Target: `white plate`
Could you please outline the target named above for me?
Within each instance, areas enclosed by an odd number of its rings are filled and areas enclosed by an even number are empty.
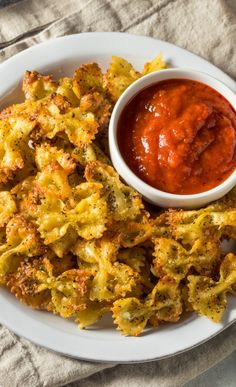
[[[236,320],[236,298],[231,298],[223,322],[219,324],[215,324],[205,318],[194,315],[186,316],[179,322],[174,324],[167,324],[158,329],[148,329],[139,337],[123,337],[116,331],[109,318],[103,320],[98,324],[87,330],[79,330],[73,322],[48,313],[34,310],[21,304],[5,289],[0,288],[0,322],[18,334],[38,344],[55,351],[81,359],[112,362],[141,362],[159,359],[179,353],[191,348],[216,335]],[[0,67],[0,91],[2,106],[18,101],[24,97],[20,91],[20,82],[23,72],[27,69],[35,69],[40,71],[51,72],[55,75],[72,75],[73,71],[79,64],[96,61],[105,69],[109,62],[112,55],[122,56],[133,63],[136,68],[141,69],[142,65],[162,51],[165,58],[172,66],[190,68],[203,71],[217,78],[236,91],[236,83],[220,70],[203,59],[187,51],[165,42],[150,38],[119,33],[85,33],[60,38],[35,46],[20,53],[3,63]]]

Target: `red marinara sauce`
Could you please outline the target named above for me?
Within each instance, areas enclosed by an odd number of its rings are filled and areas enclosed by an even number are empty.
[[[209,86],[196,81],[180,79],[172,79],[160,82],[139,92],[127,105],[121,115],[118,125],[117,135],[119,148],[124,159],[132,171],[144,181],[150,185],[163,191],[178,194],[193,194],[206,191],[222,183],[236,168],[236,112],[227,100],[220,94]]]

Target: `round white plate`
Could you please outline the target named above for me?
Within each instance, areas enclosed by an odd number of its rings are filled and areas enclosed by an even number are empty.
[[[139,337],[122,337],[109,318],[104,319],[95,326],[85,330],[79,330],[73,321],[66,320],[46,312],[36,311],[19,303],[7,290],[0,288],[0,322],[18,334],[40,345],[67,355],[86,360],[114,362],[141,362],[159,359],[179,353],[198,345],[219,333],[236,320],[236,298],[230,298],[228,307],[223,322],[219,324],[215,324],[205,318],[194,315],[186,316],[179,322],[174,324],[166,324],[157,329],[148,329]],[[217,78],[236,91],[236,83],[223,72],[203,59],[185,50],[168,43],[150,38],[119,33],[84,33],[60,38],[35,46],[20,53],[0,65],[0,85],[1,107],[21,100],[24,96],[20,90],[20,81],[25,70],[36,70],[48,73],[52,73],[57,76],[66,75],[72,75],[75,68],[80,64],[96,61],[104,70],[108,65],[112,55],[122,56],[133,64],[137,69],[141,69],[145,61],[152,60],[161,50],[165,60],[173,66],[189,68],[203,71]]]

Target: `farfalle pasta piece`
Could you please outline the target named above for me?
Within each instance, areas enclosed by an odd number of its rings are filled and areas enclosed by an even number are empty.
[[[57,82],[49,75],[43,75],[41,74],[36,71],[26,71],[24,75],[23,81],[23,85],[22,87],[26,100],[30,100],[35,101],[43,98],[55,92],[57,88]]]
[[[142,243],[146,241],[151,237],[152,233],[152,227],[151,223],[149,219],[149,215],[146,211],[142,210],[134,219],[127,219],[124,223],[124,221],[111,222],[109,229],[109,233],[114,235],[119,236],[120,243],[122,247],[130,248]]]
[[[35,176],[30,176],[28,177],[13,187],[10,192],[14,196],[17,201],[19,201],[28,196],[29,192],[30,192],[35,179]]]
[[[45,248],[42,243],[35,227],[32,223],[23,216],[18,214],[13,216],[11,220],[8,223],[6,229],[6,244],[0,245],[0,282],[5,281],[5,276],[10,273],[16,270],[19,265],[20,261],[26,256],[31,257],[41,255],[45,252]]]
[[[37,218],[36,222],[41,236],[44,240],[45,245],[53,244],[52,249],[61,255],[62,244],[60,247],[59,241],[56,246],[55,243],[63,238],[64,247],[66,250],[66,238],[74,240],[76,234],[71,230],[70,232],[71,227],[78,234],[76,235],[86,239],[100,238],[106,229],[107,217],[107,208],[105,200],[100,195],[101,185],[97,184],[82,183],[82,184],[74,189],[73,195],[64,198],[65,199],[70,199],[67,204],[62,200],[63,198],[57,197],[52,192],[46,191],[46,195],[38,207]],[[96,191],[91,191],[91,184],[95,188],[96,186]]]
[[[188,276],[189,284],[189,297],[188,299],[194,310],[199,314],[207,317],[215,322],[220,322],[224,312],[227,304],[226,291],[227,287],[223,284],[217,284],[212,278],[203,276],[193,276]]]
[[[182,306],[181,292],[177,284],[173,281],[167,279],[165,280],[159,280],[157,284],[144,301],[139,300],[138,298],[132,297],[121,299],[114,302],[112,309],[114,321],[118,326],[118,329],[121,330],[123,335],[138,336],[146,326],[149,320],[156,327],[160,321],[166,321],[171,322],[178,321],[182,312],[183,304]]]
[[[103,187],[102,184],[94,182],[83,182],[81,183],[72,189],[72,193],[74,202],[74,205],[83,199],[84,199],[94,194],[95,193],[101,193]]]
[[[109,120],[111,113],[111,109],[112,105],[107,95],[106,91],[103,87],[103,75],[100,68],[96,63],[81,65],[74,73],[73,84],[73,90],[77,97],[80,101],[80,108],[81,112],[92,112],[96,117],[97,122],[101,128],[105,128],[108,126]]]
[[[50,107],[50,103],[54,105],[55,112],[56,114],[56,109],[55,109],[57,106],[59,114],[64,114],[68,112],[72,106],[72,105],[68,99],[64,96],[60,94],[53,93],[50,97],[49,101],[49,105]],[[51,108],[53,112],[52,106],[51,104]]]
[[[11,105],[7,107],[0,112],[0,119],[3,120],[7,120],[16,118],[25,119],[30,118],[30,120],[34,120],[34,115],[37,109],[38,104],[34,101],[26,100],[24,102]]]
[[[207,317],[215,322],[220,322],[226,307],[227,303],[227,292],[231,292],[235,288],[236,282],[236,256],[230,253],[224,259],[221,265],[220,272],[220,277],[219,281],[216,281],[210,277],[190,275],[188,278],[189,297],[188,299],[194,310],[198,313],[202,315]]]
[[[59,257],[55,256],[55,254],[49,250],[49,252],[47,254],[48,259],[49,259],[52,266],[52,272],[51,272],[53,276],[57,277],[63,273],[69,270],[78,268],[76,260],[76,256],[75,258],[71,253],[65,254],[64,253],[63,257]]]
[[[81,200],[72,210],[68,211],[66,215],[68,220],[72,226],[77,232],[79,236],[87,240],[95,238],[101,238],[106,229],[107,217],[107,206],[105,201],[98,192],[93,194],[88,197]]]
[[[159,324],[158,323],[163,321],[168,322],[174,322],[178,321],[183,311],[183,305],[181,289],[180,285],[172,279],[165,277],[167,278],[160,279],[154,288],[149,296],[147,296],[147,304],[151,305],[153,309],[153,313],[149,321],[155,326]]]
[[[152,60],[151,61],[144,64],[144,68],[142,72],[142,75],[145,75],[155,71],[160,71],[158,70],[166,69],[167,67],[167,66],[163,59],[163,55],[161,54],[160,54],[157,56]]]
[[[91,161],[100,161],[106,164],[111,164],[110,160],[109,159],[105,154],[99,147],[99,146],[94,143],[96,142],[94,142],[90,144],[89,145],[82,148],[74,148],[74,149],[71,153],[71,157],[83,167],[87,167],[85,166]]]
[[[30,176],[25,179],[11,189],[11,194],[14,195],[18,208],[19,214],[27,214],[27,217],[32,220],[35,220],[37,216],[38,206],[44,197],[43,191],[41,191],[37,185],[35,180],[36,176]]]
[[[152,227],[152,239],[159,237],[170,238],[172,238],[173,237],[169,226],[168,215],[168,211],[165,211],[160,214],[154,219],[151,221]]]
[[[76,255],[78,260],[78,266],[80,265],[80,261],[95,265],[97,271],[99,261],[101,258],[101,251],[102,253],[102,257],[103,257],[106,262],[106,260],[111,261],[115,261],[118,249],[119,248],[115,246],[115,244],[106,243],[100,246],[101,242],[100,240],[99,245],[98,245],[95,240],[88,241],[84,241],[79,239],[75,245],[71,248],[72,253]]]
[[[101,70],[97,63],[93,63],[89,64],[84,64],[82,65],[75,71],[73,79],[73,90],[77,97],[77,98],[81,99],[81,97],[87,94],[89,94],[95,91],[100,92],[98,91],[103,92],[103,75]]]
[[[55,253],[57,257],[63,258],[70,250],[71,248],[76,242],[78,238],[78,234],[74,228],[70,225],[66,229],[66,231],[63,236],[53,242],[50,243],[50,249]]]
[[[118,175],[115,171],[113,167],[109,166],[98,161],[88,163],[85,169],[85,177],[87,181],[98,182],[103,185],[103,191],[102,195],[105,199],[107,203],[109,215],[112,219],[119,221],[119,220],[134,219],[141,211],[143,204],[140,195],[132,188],[127,186],[121,182]]]
[[[30,132],[32,131],[35,125],[35,122],[28,119],[13,116],[6,120],[0,120],[0,183],[5,183],[13,178],[16,171],[23,168],[25,163],[26,157],[25,155],[28,150],[27,140],[28,141]]]
[[[153,270],[154,274],[158,277],[164,277],[165,275],[178,281],[184,278],[188,272],[191,266],[191,260],[190,262],[189,252],[184,249],[181,244],[172,239],[160,238],[155,238],[154,243],[155,248],[153,254],[155,258],[153,261]]]
[[[55,263],[55,258],[50,259],[50,257],[43,256],[32,261],[23,261],[15,273],[8,275],[7,285],[13,294],[23,302],[35,308],[47,309],[66,318],[73,317],[75,313],[86,308],[87,293],[89,289],[90,273],[86,271],[74,269],[66,269],[72,265],[71,259],[64,261],[63,259],[61,264]],[[61,269],[65,269],[61,274],[57,275],[57,268]]]
[[[50,195],[63,200],[70,198],[72,194],[72,190],[69,183],[67,171],[56,161],[54,161],[37,174],[36,178],[34,183],[36,188],[43,196]]]
[[[236,208],[225,208],[224,204],[219,201],[200,210],[186,211],[169,211],[168,220],[171,232],[174,238],[180,240],[185,244],[193,244],[198,239],[207,235],[213,237],[217,234],[219,239],[223,235],[227,234],[228,232],[235,233],[236,215]]]
[[[216,240],[201,239],[195,242],[193,246],[190,250],[185,248],[178,242],[173,239],[161,238],[156,238],[154,241],[154,258],[153,263],[155,274],[160,277],[168,276],[178,282],[185,278],[192,266],[199,274],[211,274],[219,260],[221,252],[219,242]]]
[[[51,295],[50,290],[43,286],[42,287],[42,282],[37,279],[39,271],[46,273],[46,278],[49,278],[49,273],[47,272],[52,272],[52,266],[49,260],[44,256],[31,260],[22,260],[17,270],[7,276],[6,286],[10,289],[11,293],[22,302],[34,308],[39,309],[47,309],[50,303],[51,299]]]
[[[47,194],[45,198],[41,200],[41,204],[37,208],[37,216],[36,223],[38,227],[38,230],[42,239],[44,240],[44,244],[48,245],[53,243],[59,240],[65,236],[70,225],[65,213],[65,206],[64,202],[60,199],[56,198],[52,195]]]
[[[100,262],[98,271],[94,278],[92,282],[90,296],[90,300],[107,301],[111,301],[116,299],[120,297],[125,297],[129,293],[133,292],[138,286],[138,293],[139,289],[138,285],[140,281],[140,276],[129,266],[121,263],[115,262],[112,266],[109,262],[104,264],[105,263]]]
[[[221,243],[216,232],[214,236],[213,234],[209,239],[209,235],[207,235],[203,238],[196,240],[191,250],[192,256],[191,262],[192,260],[192,266],[196,272],[202,275],[214,276],[216,269],[219,265],[221,257],[222,251],[221,247]]]
[[[168,215],[168,220],[171,233],[174,238],[182,241],[183,244],[188,244],[192,245],[196,240],[203,237],[205,232],[206,228],[208,228],[210,224],[210,216],[206,213],[202,213],[202,209],[198,212],[197,210],[191,211],[186,211],[183,210],[179,211],[170,211]]]
[[[66,318],[74,317],[77,312],[85,310],[89,291],[91,274],[87,271],[83,270],[72,269],[63,273],[59,277],[55,278],[52,277],[48,282],[48,287],[51,291],[51,295],[52,307],[53,312],[60,315],[61,317]]]
[[[85,309],[86,305],[86,295],[88,291],[90,278],[91,274],[87,271],[75,269],[70,269],[63,272],[58,276],[54,273],[53,258],[51,262],[50,259],[43,257],[37,261],[35,259],[32,264],[26,264],[29,275],[25,275],[25,270],[19,274],[19,279],[21,275],[26,284],[25,292],[22,293],[23,288],[17,284],[17,289],[25,297],[21,298],[24,302],[31,303],[31,299],[27,298],[31,295],[31,286],[35,287],[32,291],[37,295],[44,294],[50,294],[50,302],[47,302],[47,309],[61,315],[64,318],[72,317],[78,311]],[[70,260],[65,264],[70,264]],[[21,266],[24,267],[25,263]]]
[[[57,95],[61,95],[67,99],[70,103],[72,107],[78,107],[80,102],[73,90],[73,81],[72,79],[68,77],[64,77],[59,80],[59,84],[57,88],[56,93]]]
[[[21,104],[14,105],[0,114],[2,118],[10,120],[17,116],[17,119],[25,120],[28,118],[31,123],[36,127],[34,135],[32,134],[34,141],[44,137],[51,139],[54,138],[57,134],[64,133],[68,136],[69,140],[73,145],[81,147],[89,144],[94,138],[98,130],[99,125],[91,111],[83,111],[77,106],[69,101],[67,97],[62,94],[53,93],[47,97],[36,101],[27,101]]]
[[[138,285],[140,281],[140,277],[137,271],[133,270],[130,266],[116,261],[119,247],[118,241],[112,240],[108,240],[107,238],[103,238],[96,241],[92,241],[86,242],[78,241],[73,251],[78,257],[78,266],[80,260],[93,265],[96,272],[91,284],[90,296],[90,300],[95,301],[111,301],[119,297],[123,297],[128,293],[135,289]]]
[[[82,329],[87,327],[95,323],[103,317],[103,315],[104,315],[110,311],[111,307],[112,306],[105,302],[92,301],[88,301],[86,304],[86,309],[82,310],[81,310],[75,313],[75,321],[79,326]]]
[[[16,214],[11,219],[8,223],[6,229],[6,239],[8,247],[10,246],[11,248],[7,253],[12,255],[13,253],[26,255],[30,257],[43,254],[45,249],[35,227],[33,223],[29,221],[25,216]]]
[[[67,112],[61,114],[60,110],[53,101],[49,106],[43,106],[39,109],[36,115],[36,121],[39,126],[39,131],[40,135],[52,139],[59,133],[65,133],[68,137],[69,141],[74,145],[79,147],[83,147],[91,143],[95,136],[98,130],[98,124],[95,118],[93,113],[89,112],[81,112],[80,107],[69,108]]]
[[[116,102],[120,96],[125,90],[128,86],[136,80],[141,77],[140,73],[134,69],[132,65],[124,59],[116,56],[112,56],[112,61],[104,76],[104,85],[108,90],[114,102]]]
[[[131,297],[129,298],[120,299],[114,302],[112,309],[113,316],[114,322],[118,327],[117,329],[121,331],[123,335],[136,336],[140,335],[146,326],[148,321],[152,314],[152,308],[148,305],[138,299],[139,298]]]
[[[99,261],[104,266],[112,264],[116,261],[117,255],[119,248],[119,241],[114,239],[113,238],[112,243],[104,237],[104,238],[97,240],[93,240],[87,241],[78,239],[77,243],[73,246],[71,250],[73,254],[77,256],[78,267],[88,267],[93,271],[95,275],[99,269]]]
[[[144,289],[144,290],[148,290],[150,291],[153,287],[153,285],[150,278],[151,277],[150,264],[148,261],[147,255],[147,251],[145,248],[139,247],[131,247],[133,248],[128,248],[120,250],[118,254],[117,260],[128,265],[140,275],[140,281]]]
[[[73,145],[82,147],[89,144],[94,138],[98,130],[99,125],[95,119],[94,114],[90,112],[82,112],[79,107],[73,107],[69,101],[59,93],[51,96],[35,102],[33,101],[27,101],[21,104],[14,105],[2,112],[1,117],[5,120],[13,120],[17,115],[17,121],[24,121],[28,120],[35,129],[31,134],[32,142],[36,142],[43,138],[53,139],[57,135],[64,133],[68,136],[69,140]]]
[[[91,112],[84,113],[79,110],[79,108],[75,108],[70,111],[60,118],[56,124],[56,129],[58,132],[63,131],[66,133],[71,143],[76,146],[81,147],[88,145],[94,139],[96,134],[98,130],[98,124],[94,116]]]
[[[230,253],[228,253],[224,258],[220,266],[220,277],[221,281],[223,281],[230,276],[231,273],[236,271],[236,257],[234,254]],[[235,284],[233,284],[229,291],[235,294],[236,292],[236,281]]]
[[[132,247],[134,248],[129,248],[120,250],[118,254],[118,258],[119,262],[123,262],[123,263],[127,264],[139,273],[142,273],[144,267],[146,262],[146,256],[145,249],[141,247]]]
[[[35,160],[37,167],[39,171],[43,171],[48,165],[56,163],[55,162],[55,161],[59,163],[59,164],[67,174],[71,174],[75,169],[76,165],[73,159],[70,155],[70,154],[66,152],[62,149],[58,149],[57,147],[45,143],[38,146],[36,146],[35,153]]]
[[[10,219],[13,215],[13,214],[17,212],[17,209],[16,204],[12,196],[9,191],[0,191],[0,228],[2,228]]]
[[[80,101],[80,108],[82,112],[92,112],[95,116],[100,128],[103,129],[107,128],[111,114],[111,112],[112,104],[108,98],[104,93],[98,92],[92,92],[94,93],[87,94],[82,97]]]

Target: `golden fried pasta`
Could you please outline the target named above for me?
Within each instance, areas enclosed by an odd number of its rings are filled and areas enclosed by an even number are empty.
[[[165,322],[174,323],[187,311],[194,311],[217,322],[221,319],[227,304],[227,293],[236,294],[236,256],[232,253],[225,255],[222,250],[222,239],[236,238],[236,189],[232,190],[226,197],[202,209],[193,211],[169,210],[160,213],[150,210],[138,193],[122,181],[112,166],[108,149],[108,125],[114,103],[129,85],[143,75],[167,67],[161,55],[144,65],[143,71],[137,71],[125,59],[113,56],[105,75],[96,63],[81,65],[75,72],[73,78],[65,77],[55,81],[52,76],[32,71],[26,71],[23,81],[24,102],[7,107],[0,114],[0,285],[6,287],[21,301],[34,308],[43,309],[66,318],[73,318],[81,329],[93,324],[110,311],[118,328],[125,335],[140,335],[148,323],[155,327]]]

